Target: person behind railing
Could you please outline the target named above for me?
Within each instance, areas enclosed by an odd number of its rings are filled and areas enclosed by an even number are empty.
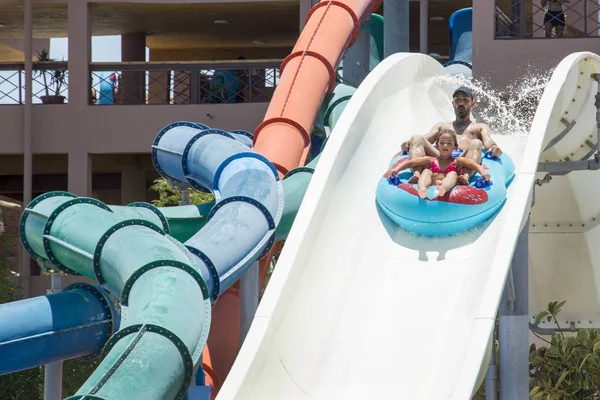
[[[546,38],[552,38],[552,29],[555,28],[555,37],[563,37],[564,30],[566,25],[566,21],[564,12],[562,6],[565,3],[570,3],[570,0],[541,0],[542,9],[543,8],[547,7],[544,18],[544,25],[546,34]]]
[[[115,104],[114,94],[117,78],[116,73],[112,72],[102,72],[100,75],[99,96],[97,104]]]
[[[220,69],[214,71],[210,83],[210,92],[209,103],[236,103],[236,94],[239,83],[236,70],[230,70]]]

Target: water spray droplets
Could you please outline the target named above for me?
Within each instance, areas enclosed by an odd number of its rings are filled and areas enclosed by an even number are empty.
[[[477,103],[472,111],[473,119],[488,124],[494,134],[519,136],[528,135],[536,110],[547,83],[551,75],[551,71],[535,70],[529,66],[528,72],[502,91],[493,89],[485,78],[477,79],[460,76],[441,77],[455,87],[463,85],[470,87],[474,94]]]

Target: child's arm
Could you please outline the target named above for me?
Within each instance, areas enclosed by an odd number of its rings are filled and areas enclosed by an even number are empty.
[[[469,158],[464,157],[460,157],[455,159],[456,168],[461,169],[464,167],[474,170],[480,174],[485,180],[489,180],[491,178],[490,174],[485,171],[481,166],[481,165]]]
[[[390,170],[391,173],[397,173],[401,170],[423,166],[427,166],[436,158],[432,157],[424,156],[426,157],[420,157],[409,160],[391,169]]]

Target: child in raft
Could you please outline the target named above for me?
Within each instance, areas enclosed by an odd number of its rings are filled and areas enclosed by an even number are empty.
[[[439,158],[431,157],[421,157],[406,161],[394,168],[390,169],[390,173],[396,174],[401,170],[423,166],[426,167],[423,171],[418,181],[418,195],[423,199],[427,198],[428,188],[434,184],[438,186],[438,196],[443,196],[446,192],[457,184],[458,175],[462,173],[463,168],[471,169],[479,173],[485,181],[491,180],[490,174],[483,170],[481,166],[471,159],[464,157],[464,154],[454,159],[452,157],[452,152],[458,148],[457,136],[455,132],[448,130],[443,130],[438,135],[436,139],[435,144],[440,154]]]

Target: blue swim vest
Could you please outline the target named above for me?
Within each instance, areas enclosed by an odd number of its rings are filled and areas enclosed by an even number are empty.
[[[478,225],[487,220],[499,211],[506,200],[507,189],[515,176],[515,165],[511,158],[503,153],[499,158],[492,158],[489,152],[482,155],[482,168],[489,170],[492,180],[484,183],[479,174],[475,173],[472,178],[469,185],[457,185],[441,197],[437,195],[437,190],[435,186],[430,186],[426,200],[418,196],[417,185],[406,183],[412,175],[412,169],[401,170],[397,175],[390,176],[387,172],[381,177],[376,190],[376,201],[384,213],[394,222],[408,231],[425,236],[445,236],[463,232]],[[407,153],[399,153],[392,158],[389,168],[399,165],[409,159]]]

